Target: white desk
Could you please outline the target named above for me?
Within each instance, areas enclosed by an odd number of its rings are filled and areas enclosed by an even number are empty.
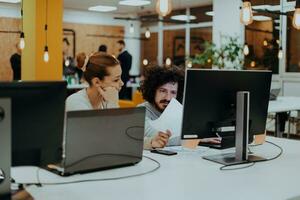
[[[183,152],[179,152],[177,156],[166,156],[154,154],[148,152],[144,153],[161,162],[161,168],[153,173],[146,175],[122,180],[90,182],[74,184],[45,186],[41,187],[33,186],[29,186],[27,189],[35,199],[52,200],[70,199],[75,200],[97,200],[101,199],[108,200],[126,199],[135,200],[165,200],[169,199],[173,200],[194,199],[228,199],[233,200],[237,199],[250,200],[279,200],[288,199],[300,195],[299,185],[300,181],[300,142],[291,140],[270,137],[267,139],[280,145],[284,148],[284,154],[279,158],[272,161],[261,163],[257,163],[252,167],[245,169],[233,171],[219,171],[221,165],[201,159],[202,155],[212,154],[219,151],[204,148],[200,151],[192,152],[187,151]],[[147,170],[155,166],[153,163],[144,158],[142,162],[135,166],[118,169],[99,172],[83,175],[79,178],[100,178],[112,176],[118,176],[133,173],[138,173],[142,171]],[[12,174],[16,181],[21,181],[26,180],[30,182],[36,180],[36,168],[18,169],[13,169]],[[275,147],[269,144],[265,144],[257,147],[251,147],[252,151],[269,158],[278,154],[279,150]],[[62,178],[44,171],[42,171],[40,177],[42,182],[49,181],[67,181],[73,179],[77,177]]]
[[[269,113],[273,113],[286,112],[296,110],[300,110],[300,97],[295,97],[280,96],[277,100],[273,101],[269,101],[269,106],[268,111]]]
[[[279,118],[281,113],[286,112],[295,111],[299,111],[300,109],[300,97],[291,97],[281,96],[276,99],[278,100],[273,101],[269,101],[268,113],[276,113],[275,118],[275,135],[279,137],[282,137],[283,133],[279,128],[280,121]]]

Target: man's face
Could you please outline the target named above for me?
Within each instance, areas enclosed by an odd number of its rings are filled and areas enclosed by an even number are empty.
[[[172,98],[176,98],[177,96],[178,87],[178,83],[170,82],[161,86],[156,90],[155,97],[155,106],[159,111],[163,112],[164,110],[170,102]]]
[[[122,44],[118,43],[117,44],[117,48],[120,53],[122,51],[124,47]]]

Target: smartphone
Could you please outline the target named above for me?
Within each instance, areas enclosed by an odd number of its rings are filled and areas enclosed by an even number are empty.
[[[176,152],[175,152],[167,150],[155,149],[150,150],[151,153],[155,153],[160,154],[171,156],[171,155],[175,155],[178,153]]]

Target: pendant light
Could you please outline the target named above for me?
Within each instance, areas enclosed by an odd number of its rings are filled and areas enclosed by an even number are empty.
[[[46,0],[46,18],[44,30],[45,30],[45,44],[43,58],[44,62],[48,63],[49,61],[49,56],[48,43],[46,42],[48,42],[47,38],[48,40],[47,36],[48,26],[47,21],[48,23],[48,0]]]
[[[151,36],[151,33],[149,29],[150,28],[147,28],[145,34],[145,36],[148,40]]]
[[[21,2],[21,31],[20,36],[19,47],[22,51],[25,47],[25,35],[23,31],[23,0]]]
[[[245,43],[243,50],[243,52],[245,56],[249,55],[249,48],[247,43]]]
[[[283,57],[283,51],[281,45],[278,52],[278,59],[282,59]]]
[[[295,29],[300,30],[300,0],[297,0],[296,3],[295,10],[293,18],[293,24],[294,28],[297,28]]]
[[[243,3],[240,13],[240,20],[242,24],[247,25],[251,24],[253,21],[253,13],[250,1],[243,1]]]
[[[134,27],[132,23],[131,22],[129,29],[129,31],[132,35],[134,32]]]
[[[156,6],[156,10],[159,15],[163,17],[164,17],[171,13],[172,9],[172,7],[171,0],[157,0]]]

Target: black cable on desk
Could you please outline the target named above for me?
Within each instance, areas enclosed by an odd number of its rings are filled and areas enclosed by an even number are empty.
[[[94,179],[90,179],[73,181],[63,182],[45,183],[41,182],[39,174],[40,169],[39,167],[36,172],[37,178],[37,182],[39,183],[19,183],[17,184],[32,185],[37,185],[41,186],[46,185],[59,185],[70,184],[87,182],[104,181],[117,180],[129,178],[136,177],[152,173],[159,169],[161,165],[158,161],[152,158],[147,156],[142,156],[156,163],[158,165],[153,169],[149,170],[149,171],[137,174],[130,175],[117,177],[108,178]]]
[[[283,153],[283,148],[278,145],[272,142],[268,141],[265,142],[268,143],[276,147],[280,150],[279,154],[278,154],[272,158],[267,159],[265,160],[249,162],[242,163],[236,164],[225,165],[221,167],[220,166],[220,170],[226,171],[227,170],[234,170],[243,169],[251,167],[255,165],[255,163],[260,162],[265,162],[274,160],[280,157]],[[249,165],[242,167],[236,168],[232,168],[226,169],[226,168],[239,165],[246,165],[244,164],[249,164]],[[252,145],[252,147],[257,146],[261,146],[259,145]],[[250,153],[252,153],[252,152],[249,148]]]

